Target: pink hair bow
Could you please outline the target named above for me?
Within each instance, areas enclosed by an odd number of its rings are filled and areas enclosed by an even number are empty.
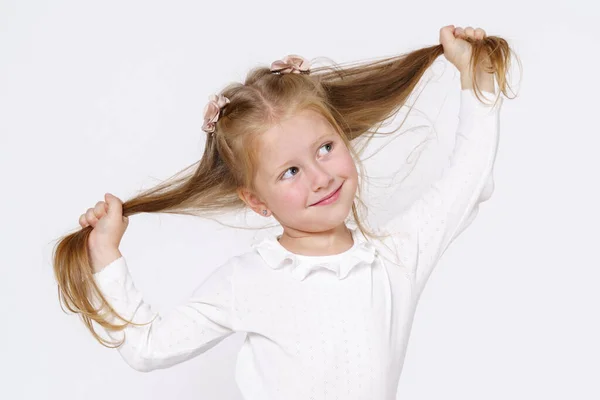
[[[222,95],[214,95],[209,96],[209,100],[208,104],[204,107],[204,123],[201,129],[208,133],[211,133],[215,131],[215,125],[219,118],[221,110],[228,104],[230,103],[230,100],[226,97]]]
[[[270,68],[271,72],[279,72],[280,74],[291,73],[295,73],[310,72],[310,62],[302,56],[292,54],[285,57],[281,60],[277,60],[272,63]]]

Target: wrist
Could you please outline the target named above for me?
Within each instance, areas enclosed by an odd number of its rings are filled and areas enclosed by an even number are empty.
[[[93,249],[89,251],[91,266],[92,264],[93,273],[97,273],[105,267],[114,261],[123,256],[117,247],[117,249],[112,249]]]
[[[474,89],[474,80],[476,79],[480,90],[495,93],[494,78],[494,73],[487,72],[482,68],[478,68],[475,72],[474,76],[471,70],[466,70],[460,71],[461,87],[463,89]]]

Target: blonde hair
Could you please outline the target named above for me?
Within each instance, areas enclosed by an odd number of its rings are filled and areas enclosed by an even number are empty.
[[[244,82],[229,84],[219,93],[230,99],[217,122],[214,133],[207,135],[202,158],[156,186],[142,192],[123,203],[123,216],[156,212],[208,216],[211,212],[236,211],[244,209],[246,205],[237,194],[241,186],[255,191],[254,180],[257,164],[255,140],[278,121],[305,109],[315,110],[325,117],[337,131],[356,161],[362,176],[364,170],[359,156],[351,142],[362,135],[372,135],[383,122],[393,116],[402,107],[427,69],[443,52],[442,44],[375,61],[365,61],[352,64],[325,66],[311,69],[310,74],[274,74],[265,65],[250,70]],[[94,281],[92,268],[87,250],[87,242],[92,228],[88,226],[74,233],[61,237],[55,247],[53,255],[53,269],[58,284],[59,300],[71,311],[79,314],[94,337],[102,344],[108,347],[107,342],[94,331],[92,320],[110,331],[121,331],[129,324],[141,326],[123,318],[109,305]],[[500,91],[507,97],[506,73],[509,69],[511,50],[504,39],[492,35],[480,40],[468,40],[473,48],[471,63],[474,89],[477,97],[481,95],[475,71],[484,59],[491,65]],[[364,226],[360,219],[357,204],[365,207],[359,186],[358,193],[352,207],[352,215],[359,230],[367,237],[379,237]],[[122,325],[111,324],[101,311],[106,310],[126,323]],[[93,305],[92,298],[100,299],[102,306],[97,310]]]

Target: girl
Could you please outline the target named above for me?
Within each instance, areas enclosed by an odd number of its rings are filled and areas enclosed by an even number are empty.
[[[495,95],[495,77],[502,93],[506,94],[505,72],[509,65],[509,47],[504,39],[486,36],[484,30],[447,26],[440,30],[440,45],[380,61],[339,68],[311,69],[309,61],[294,54],[250,72],[243,84],[233,83],[211,98],[205,109],[203,130],[208,134],[204,153],[193,173],[159,185],[124,203],[109,193],[78,220],[83,229],[61,239],[54,250],[54,270],[62,300],[72,312],[79,313],[95,338],[105,344],[90,323],[96,321],[112,339],[121,339],[116,346],[123,359],[136,370],[145,372],[170,367],[205,352],[236,331],[248,334],[237,359],[236,381],[245,399],[394,399],[418,299],[432,270],[451,242],[474,220],[480,203],[490,198],[493,188],[492,172],[499,135],[499,108],[481,101],[480,94]],[[460,110],[455,149],[443,175],[411,207],[374,233],[362,226],[355,203],[358,181],[358,157],[351,142],[393,115],[401,107],[431,63],[442,54],[461,72]],[[135,285],[118,247],[132,214],[143,212],[191,213],[195,211],[234,210],[247,206],[264,217],[272,216],[284,227],[281,235],[256,241],[248,252],[232,257],[216,269],[193,293],[189,300],[164,316],[154,312]],[[346,220],[352,210],[353,221]]]

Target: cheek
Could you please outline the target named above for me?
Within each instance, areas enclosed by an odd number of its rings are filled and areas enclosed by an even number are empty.
[[[283,206],[288,206],[292,205],[305,204],[305,193],[298,187],[289,186],[285,190],[281,191],[278,197],[278,203]]]
[[[354,161],[349,152],[343,159],[342,164],[342,168],[345,175],[349,178],[351,178],[356,179],[358,173],[355,162]]]

